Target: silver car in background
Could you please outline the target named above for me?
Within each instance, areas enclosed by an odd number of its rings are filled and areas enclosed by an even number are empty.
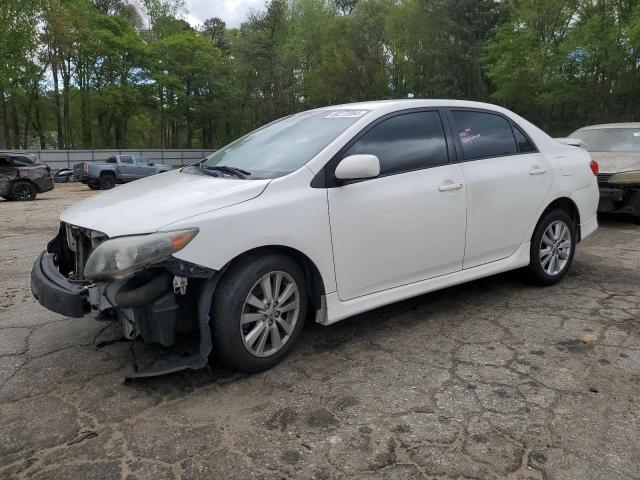
[[[640,222],[640,122],[634,123],[622,123],[595,125],[583,127],[570,134],[570,138],[580,139],[582,147],[587,149],[598,163],[599,171],[597,176],[600,193],[598,212],[613,212],[633,215],[636,221]]]

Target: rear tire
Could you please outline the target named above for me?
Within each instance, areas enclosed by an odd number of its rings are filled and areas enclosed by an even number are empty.
[[[92,190],[99,190],[101,188],[100,185],[96,185],[88,184],[88,187]]]
[[[306,316],[308,302],[306,276],[299,265],[289,257],[279,254],[262,254],[244,257],[234,263],[224,275],[214,294],[212,309],[212,326],[213,350],[217,358],[227,366],[248,373],[257,373],[271,368],[281,361],[290,351],[300,336]]]
[[[99,182],[99,185],[101,189],[107,190],[113,188],[115,185],[115,178],[112,174],[101,175]]]
[[[34,186],[30,183],[26,181],[17,181],[13,183],[11,190],[11,198],[18,201],[32,201],[36,199],[37,192]]]
[[[545,286],[552,285],[560,281],[567,273],[572,263],[576,245],[576,225],[566,212],[558,209],[546,213],[539,222],[534,231],[531,242],[530,251],[530,263],[528,269],[530,278],[537,284]]]

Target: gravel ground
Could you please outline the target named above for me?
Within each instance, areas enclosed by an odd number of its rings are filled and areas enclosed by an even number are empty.
[[[91,317],[71,320],[43,309],[31,297],[28,277],[33,260],[54,234],[60,210],[93,193],[85,185],[60,185],[34,202],[0,202],[0,478],[68,479],[361,478],[390,479],[449,478],[573,479],[640,479],[640,228],[620,219],[603,219],[597,233],[579,246],[571,272],[560,285],[543,289],[525,284],[517,273],[504,274],[378,309],[327,328],[308,324],[298,347],[284,362],[269,372],[252,376],[240,375],[213,363],[210,369],[122,384],[133,360],[131,343],[120,341],[116,327]]]

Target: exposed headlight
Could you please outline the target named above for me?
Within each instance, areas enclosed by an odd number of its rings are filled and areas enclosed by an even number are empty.
[[[640,170],[635,171],[631,171],[614,174],[608,181],[608,183],[617,184],[636,184],[636,183],[640,184]]]
[[[148,265],[164,260],[170,255],[184,248],[198,233],[198,228],[185,230],[162,232],[145,235],[120,237],[105,241],[92,252],[84,268],[84,276],[90,279],[101,278],[123,279]]]

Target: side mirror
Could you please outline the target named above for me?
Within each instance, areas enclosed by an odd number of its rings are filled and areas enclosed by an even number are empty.
[[[146,164],[148,164],[148,166],[154,166],[154,162],[152,161],[150,161]]]
[[[342,159],[336,168],[335,173],[336,178],[343,180],[365,179],[377,177],[380,172],[380,163],[377,156],[368,154],[357,154],[355,155],[351,155]]]

